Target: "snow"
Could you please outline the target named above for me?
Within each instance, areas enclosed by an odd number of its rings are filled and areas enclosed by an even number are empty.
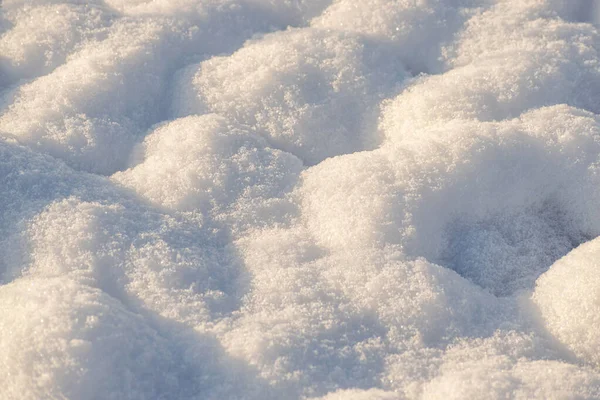
[[[600,2],[585,0],[3,0],[0,13],[0,399],[287,399],[340,400],[600,398],[600,281],[598,277],[600,178]]]
[[[596,255],[598,251],[598,240],[592,240],[574,250],[569,254],[555,263],[538,281],[534,292],[533,299],[548,330],[560,343],[573,352],[575,356],[585,363],[596,366],[600,365],[600,341],[590,328],[599,325],[600,295],[599,284],[598,280]],[[579,294],[585,292],[585,297]]]

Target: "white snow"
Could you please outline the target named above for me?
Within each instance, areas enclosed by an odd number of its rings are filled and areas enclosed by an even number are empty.
[[[598,251],[598,240],[593,240],[581,246],[554,264],[538,281],[533,297],[534,301],[539,308],[540,314],[548,331],[563,345],[570,350],[583,362],[591,365],[600,366],[600,337],[594,333],[593,327],[600,325],[600,279],[597,273],[598,267],[597,255]]]
[[[10,400],[65,399],[311,399],[315,400],[522,399],[599,399],[600,387],[600,79],[600,2],[589,0],[4,0],[0,5],[0,398]]]

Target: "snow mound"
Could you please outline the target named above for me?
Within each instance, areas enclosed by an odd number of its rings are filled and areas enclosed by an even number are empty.
[[[178,357],[165,339],[139,316],[127,311],[120,303],[104,293],[62,278],[42,280],[24,279],[1,288],[2,310],[1,322],[2,339],[0,343],[2,366],[1,379],[10,385],[2,385],[0,392],[3,398],[43,398],[94,398],[99,392],[107,399],[117,398],[126,392],[131,399],[157,398],[166,393],[179,390],[180,383],[174,371],[180,368]]]
[[[292,155],[269,147],[263,138],[241,126],[229,123],[222,117],[214,115],[193,116],[178,119],[158,128],[146,137],[139,151],[144,160],[130,170],[113,175],[113,179],[143,195],[154,203],[174,210],[197,213],[212,220],[224,222],[235,230],[246,226],[255,226],[282,216],[291,205],[285,196],[294,186],[302,167],[302,162]]]
[[[230,56],[212,58],[200,64],[196,70],[187,68],[179,83],[183,95],[175,111],[176,115],[213,112],[221,114],[239,123],[251,126],[266,138],[272,146],[296,155],[308,165],[315,164],[328,157],[374,148],[379,140],[375,127],[379,101],[407,76],[401,63],[383,48],[354,35],[306,28],[274,33],[250,42]]]
[[[598,278],[597,256],[599,243],[597,239],[582,245],[557,262],[537,280],[533,298],[534,302],[539,308],[544,325],[557,340],[584,362],[596,366],[600,365],[599,351],[600,347],[600,338],[594,328],[600,324],[599,318],[600,300],[600,282]]]

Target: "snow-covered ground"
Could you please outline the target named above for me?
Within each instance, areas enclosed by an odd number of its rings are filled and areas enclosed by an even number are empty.
[[[0,12],[0,400],[307,399],[340,400],[469,399],[600,399],[600,238],[600,149],[600,31],[595,24],[600,8],[591,0],[3,0]]]

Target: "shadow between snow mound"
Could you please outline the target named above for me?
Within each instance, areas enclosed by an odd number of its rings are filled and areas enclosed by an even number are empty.
[[[515,214],[503,213],[495,214],[483,219],[473,220],[466,216],[457,218],[446,226],[444,236],[445,247],[438,262],[498,296],[508,296],[522,290],[532,289],[537,278],[549,268],[554,262],[591,237],[577,229],[568,215],[558,204],[548,201]]]
[[[569,20],[575,22],[584,22],[596,24],[600,23],[600,3],[596,0],[580,0],[576,1],[570,0],[557,0],[553,2],[558,4],[558,5],[561,16],[565,17]]]

